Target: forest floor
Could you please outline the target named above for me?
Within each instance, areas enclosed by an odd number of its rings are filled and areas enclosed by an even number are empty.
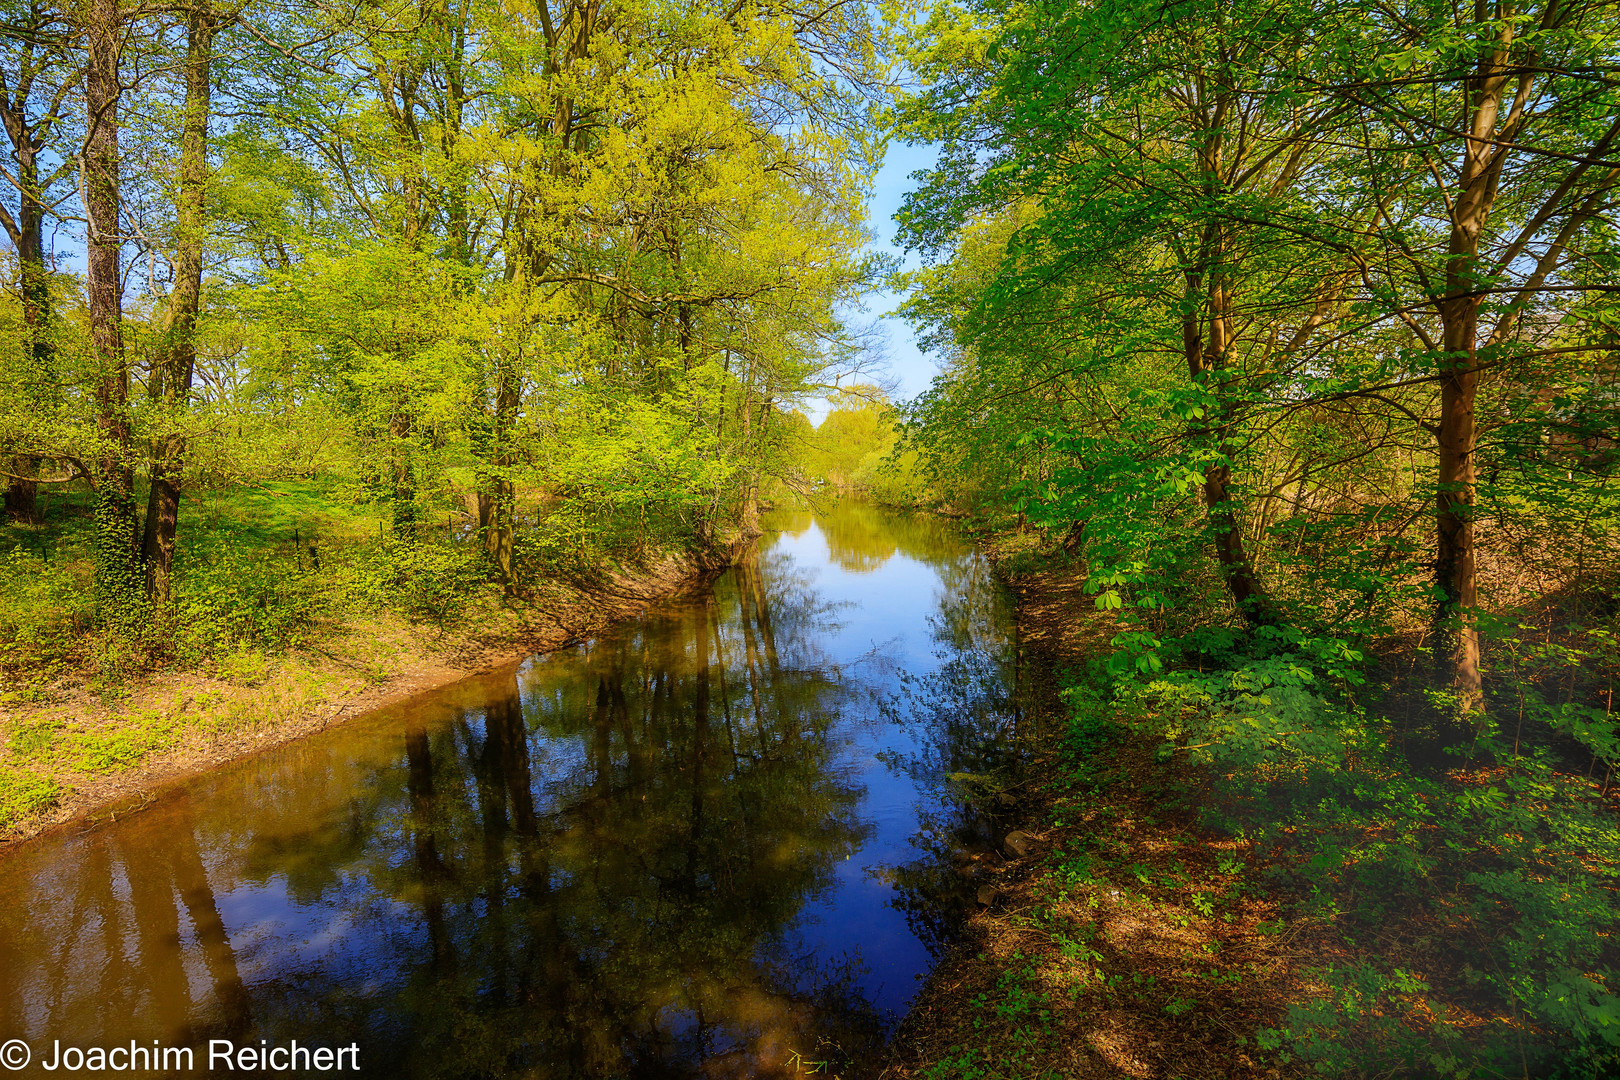
[[[954,952],[936,968],[892,1041],[882,1080],[1120,1077],[1178,1079],[1280,1077],[1275,1056],[1257,1051],[1257,1031],[1280,1022],[1286,1003],[1304,990],[1300,968],[1320,961],[1327,934],[1312,920],[1280,916],[1280,904],[1246,860],[1243,842],[1204,834],[1178,797],[1196,779],[1107,719],[1106,702],[1085,703],[1099,718],[1078,741],[1068,719],[1078,704],[1061,699],[1059,674],[1108,655],[1112,624],[1082,591],[1083,575],[1063,559],[1031,559],[1015,537],[1000,537],[987,545],[1018,598],[1019,631],[1036,706],[1059,720],[1032,753],[1031,774],[1019,778],[1018,835],[1000,851],[978,857],[993,881]]]
[[[481,672],[586,639],[717,572],[728,560],[724,553],[712,556],[670,555],[649,558],[602,575],[587,586],[548,581],[522,602],[487,605],[474,618],[446,628],[379,611],[325,620],[309,637],[281,651],[251,650],[225,655],[206,669],[159,670],[130,677],[114,686],[69,674],[44,685],[0,695],[0,812],[0,858],[41,833],[88,827],[139,810],[185,779],[235,759],[283,744]]]

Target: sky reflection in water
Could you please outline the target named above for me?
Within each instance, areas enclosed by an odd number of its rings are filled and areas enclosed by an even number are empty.
[[[780,514],[756,552],[707,588],[586,644],[464,683],[197,780],[176,797],[107,829],[36,844],[0,862],[0,1039],[23,1037],[41,1056],[54,1038],[84,1046],[136,1041],[202,1045],[209,1038],[360,1047],[364,1069],[420,1076],[526,1075],[535,1077],[757,1075],[787,1070],[792,1057],[867,1059],[912,998],[964,901],[949,856],[983,826],[952,800],[942,774],[995,768],[1012,722],[1010,608],[982,561],[941,522],[847,503],[820,514]]]

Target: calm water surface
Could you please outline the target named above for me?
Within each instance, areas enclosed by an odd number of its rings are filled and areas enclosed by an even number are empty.
[[[582,645],[465,682],[196,780],[175,797],[113,826],[38,843],[0,861],[0,1040],[24,1039],[35,1059],[20,1075],[45,1076],[53,1045],[195,1045],[203,1072],[208,1041],[358,1047],[364,1073],[421,1076],[751,1076],[791,1072],[797,1056],[868,1064],[936,958],[969,891],[950,868],[953,851],[983,840],[986,825],[953,800],[949,773],[981,774],[1003,765],[1014,720],[1011,609],[981,560],[942,522],[847,504],[820,514],[780,515],[752,553],[708,587]]]

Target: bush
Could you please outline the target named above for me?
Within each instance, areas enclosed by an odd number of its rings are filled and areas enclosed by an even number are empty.
[[[152,632],[173,643],[171,655],[182,663],[200,663],[245,644],[278,650],[294,646],[308,634],[320,616],[330,612],[341,599],[342,588],[334,588],[335,575],[330,567],[324,574],[300,571],[290,560],[266,558],[266,552],[225,543],[204,550],[186,561],[178,582],[176,602],[171,612],[155,614]]]
[[[476,600],[496,591],[489,579],[489,568],[481,550],[471,545],[458,546],[427,543],[389,542],[368,554],[358,567],[357,591],[375,605],[396,607],[415,618],[434,622],[441,631],[458,620],[459,614],[474,607]]]

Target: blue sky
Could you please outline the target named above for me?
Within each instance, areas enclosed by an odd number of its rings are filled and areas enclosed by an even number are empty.
[[[868,209],[867,225],[875,235],[872,247],[899,256],[905,255],[894,243],[896,224],[893,219],[905,195],[916,185],[909,174],[934,166],[939,150],[934,146],[915,147],[891,142],[882,167],[875,179],[874,190]],[[882,291],[868,295],[864,318],[878,320],[887,337],[888,375],[898,381],[896,396],[902,399],[913,397],[926,389],[937,370],[935,362],[920,351],[908,326],[898,317],[881,317],[894,310],[900,301],[894,293]],[[812,412],[812,419],[819,423],[826,410],[819,402]],[[914,269],[920,265],[916,255],[905,258],[905,268]]]

